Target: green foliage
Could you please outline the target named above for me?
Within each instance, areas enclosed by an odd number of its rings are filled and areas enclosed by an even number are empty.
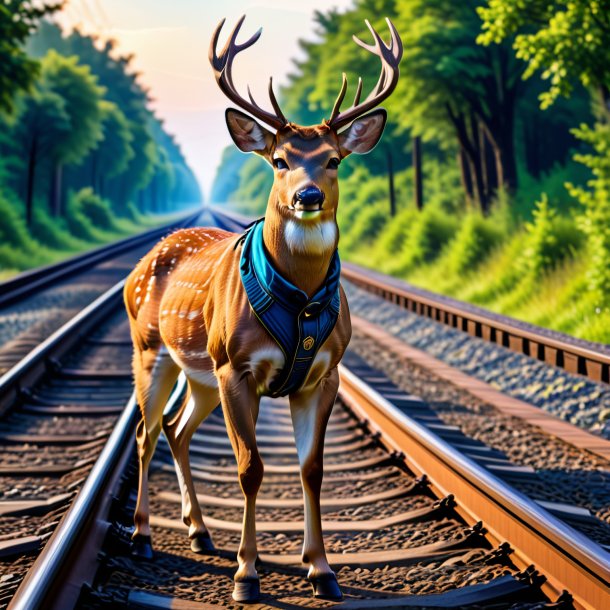
[[[588,285],[593,294],[596,307],[610,307],[610,124],[598,124],[593,128],[583,125],[574,132],[578,137],[592,146],[595,154],[581,154],[574,157],[592,171],[594,177],[588,182],[589,190],[568,183],[569,192],[582,204],[584,211],[579,220],[579,226],[586,236],[589,261],[587,273]]]
[[[102,110],[101,103],[104,90],[97,85],[97,79],[92,75],[89,66],[80,64],[77,56],[65,57],[51,49],[41,62],[41,88],[57,95],[63,100],[65,111],[69,119],[69,129],[54,147],[54,155],[58,162],[67,164],[80,162],[96,145],[102,138]]]
[[[558,216],[555,210],[549,206],[548,198],[545,193],[540,201],[536,202],[536,208],[533,213],[534,221],[526,224],[526,238],[523,245],[524,247],[519,262],[526,278],[532,280],[539,280],[543,274],[553,268],[568,256],[572,255],[581,242],[581,237],[570,220]]]
[[[61,251],[82,249],[86,244],[72,234],[66,224],[63,220],[59,221],[51,216],[45,208],[41,206],[37,206],[34,210],[32,222],[30,228],[30,234],[36,241],[48,248]]]
[[[500,244],[503,236],[502,232],[495,219],[483,217],[479,212],[470,212],[462,219],[459,229],[447,247],[448,266],[451,272],[459,276],[472,271],[482,262],[492,249]]]
[[[65,223],[72,235],[80,239],[82,239],[90,243],[95,243],[99,241],[98,236],[83,211],[81,200],[84,194],[82,190],[78,193],[71,192],[68,197],[68,202],[66,208]]]
[[[525,78],[529,77],[538,71],[542,71],[542,78],[549,83],[548,90],[540,96],[543,109],[552,104],[558,96],[572,94],[575,78],[586,87],[610,87],[610,2],[606,0],[488,0],[486,7],[477,9],[483,21],[483,31],[478,40],[483,44],[499,43],[516,34],[514,45],[517,57],[528,63]]]
[[[213,183],[210,196],[212,202],[219,203],[229,202],[237,199],[236,194],[240,185],[240,170],[249,158],[233,145],[230,145],[223,150]]]
[[[23,44],[28,36],[34,31],[38,23],[42,18],[55,12],[60,8],[61,3],[34,2],[30,0],[4,0],[0,5],[0,111],[12,111],[14,95],[17,91],[26,90],[30,87],[37,73],[38,65],[36,61],[32,60],[23,49]]]
[[[397,269],[404,273],[417,265],[430,261],[439,256],[443,248],[455,234],[457,227],[457,220],[437,207],[429,206],[419,213],[415,219],[409,231],[397,260]]]
[[[102,100],[100,104],[101,118],[102,140],[91,154],[92,158],[96,165],[103,169],[104,179],[113,178],[125,172],[131,160],[135,155],[132,145],[133,137],[127,118],[117,105],[106,100]]]
[[[2,220],[0,223],[0,243],[7,249],[12,250],[31,251],[35,245],[29,234],[23,218],[19,213],[20,206],[18,199],[6,191],[0,190],[0,216]],[[0,261],[4,260],[0,257]]]
[[[83,216],[87,218],[94,227],[104,230],[116,230],[117,228],[108,203],[95,194],[91,187],[83,189],[74,195],[73,200],[73,206],[82,213]]]
[[[347,250],[356,250],[373,241],[379,234],[388,220],[388,216],[387,211],[383,209],[378,205],[369,205],[363,207],[360,212],[356,214],[355,219],[345,236],[341,241],[341,248]]]
[[[555,166],[552,171],[544,173],[536,178],[523,171],[519,189],[512,200],[512,211],[516,218],[531,221],[536,206],[531,203],[538,201],[545,193],[551,203],[554,210],[563,215],[570,215],[578,205],[566,188],[566,182],[583,182],[587,179],[589,172],[582,165],[570,160],[565,166]]]
[[[401,250],[409,232],[418,215],[417,211],[412,208],[406,208],[400,212],[393,218],[388,219],[375,244],[374,250],[380,257],[385,259],[388,253],[395,253]]]

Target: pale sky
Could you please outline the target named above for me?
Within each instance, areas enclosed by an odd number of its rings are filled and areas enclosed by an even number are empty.
[[[141,82],[150,88],[156,113],[165,121],[166,128],[176,136],[207,197],[223,147],[231,143],[224,120],[224,110],[230,103],[218,89],[208,59],[208,48],[213,30],[222,17],[228,18],[220,38],[219,48],[241,14],[247,14],[238,42],[246,40],[262,25],[263,33],[256,44],[239,55],[235,61],[234,74],[236,85],[245,96],[248,82],[258,103],[268,108],[267,86],[269,77],[273,75],[276,93],[292,68],[292,59],[298,55],[297,39],[314,39],[313,11],[337,7],[343,10],[352,4],[352,0],[164,0],[69,0],[59,20],[66,28],[80,24],[83,31],[117,39],[121,53],[135,53],[134,67],[142,73]]]

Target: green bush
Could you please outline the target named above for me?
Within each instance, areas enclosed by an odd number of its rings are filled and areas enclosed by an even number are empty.
[[[23,206],[10,192],[0,191],[0,244],[19,250],[28,251],[33,249],[35,245],[28,233],[28,230],[21,212]]]
[[[471,212],[464,217],[458,231],[447,247],[447,266],[453,273],[461,274],[477,267],[490,251],[501,242],[503,235],[500,228],[496,225],[493,219],[486,218],[477,212]]]
[[[457,220],[453,215],[449,215],[437,207],[430,206],[423,209],[417,216],[405,241],[398,262],[398,266],[401,271],[405,272],[419,264],[431,261],[439,255],[443,247],[454,236],[457,226]]]
[[[348,230],[341,244],[344,249],[349,250],[361,248],[365,244],[372,242],[383,228],[388,219],[388,213],[376,205],[371,207],[366,207],[356,218],[353,224]]]
[[[50,248],[60,250],[75,249],[79,247],[79,243],[77,239],[69,233],[64,222],[60,219],[50,217],[48,213],[42,206],[38,205],[34,209],[32,225],[30,230],[33,237],[39,242]]]
[[[587,273],[589,287],[593,294],[597,308],[610,307],[610,123],[598,123],[592,128],[584,125],[573,131],[576,136],[593,147],[594,153],[576,155],[575,159],[591,170],[593,178],[587,182],[588,189],[577,187],[568,182],[567,186],[570,192],[582,205],[583,211],[578,219],[579,226],[587,238],[587,248],[589,261]]]
[[[412,208],[407,208],[398,213],[394,218],[389,218],[378,238],[375,244],[375,250],[380,256],[384,257],[400,251],[414,222],[418,215],[417,211]]]
[[[98,242],[98,237],[92,227],[88,218],[82,211],[81,198],[81,194],[88,189],[84,189],[76,193],[70,192],[68,196],[68,202],[66,208],[65,222],[71,234],[76,237],[94,243]]]
[[[130,221],[138,223],[141,222],[141,215],[137,208],[133,202],[129,202],[124,208],[123,213],[123,217]]]
[[[546,272],[552,269],[569,256],[573,256],[575,251],[582,243],[582,235],[573,220],[558,215],[556,211],[549,206],[548,198],[545,193],[537,203],[533,213],[534,221],[526,224],[526,237],[524,241],[522,254],[518,262],[527,279],[537,280]]]
[[[91,187],[81,189],[74,197],[74,203],[80,210],[85,217],[88,218],[92,225],[103,230],[115,230],[117,229],[113,215],[109,204],[95,193]]]

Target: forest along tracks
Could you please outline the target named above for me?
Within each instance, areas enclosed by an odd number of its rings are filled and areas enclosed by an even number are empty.
[[[64,261],[20,274],[0,284],[0,376],[7,371],[48,336],[75,315],[85,306],[128,274],[143,255],[164,235],[175,229],[196,224],[201,215],[201,211],[165,225],[79,255]]]

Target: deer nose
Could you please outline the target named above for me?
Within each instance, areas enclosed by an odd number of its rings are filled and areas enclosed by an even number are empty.
[[[325,197],[324,193],[318,188],[314,186],[310,186],[296,192],[295,196],[295,200],[304,207],[308,207],[317,205],[321,207]]]

